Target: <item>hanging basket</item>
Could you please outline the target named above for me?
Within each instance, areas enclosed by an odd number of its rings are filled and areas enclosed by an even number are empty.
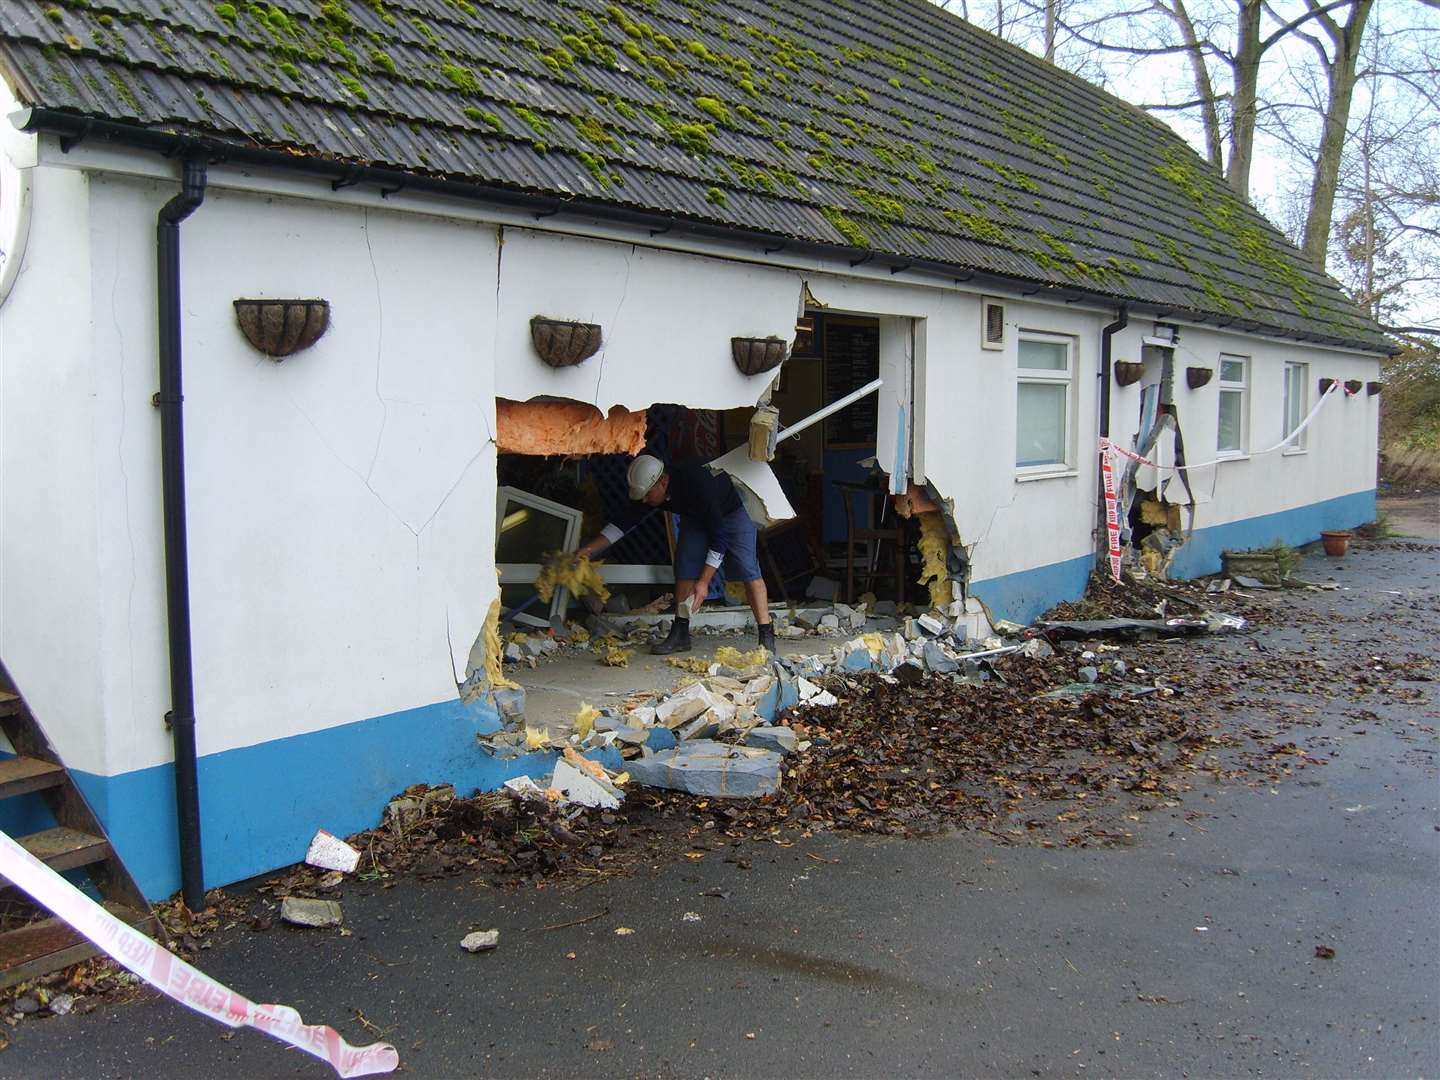
[[[1214,373],[1212,368],[1202,367],[1186,367],[1186,377],[1188,386],[1192,389],[1198,389],[1208,384],[1211,380]]]
[[[1371,381],[1366,383],[1367,396],[1375,396],[1380,393],[1385,383],[1378,381]]]
[[[789,345],[784,339],[778,337],[756,338],[737,338],[732,338],[732,357],[737,368],[746,376],[762,374],[778,367],[783,363],[787,356]]]
[[[1330,387],[1334,384],[1336,380],[1332,378],[1320,378],[1318,384],[1319,392],[1322,396],[1329,391]]]
[[[577,365],[595,354],[602,344],[601,325],[579,322],[558,320],[537,316],[530,320],[532,343],[540,358],[551,367],[560,368]]]
[[[1348,380],[1344,383],[1344,387],[1350,395],[1358,394],[1364,385],[1361,380]]]
[[[330,309],[329,301],[316,299],[236,299],[233,304],[239,328],[249,343],[260,352],[276,360],[280,360],[312,346],[328,329]]]
[[[1143,374],[1143,364],[1139,362],[1127,361],[1119,361],[1114,364],[1114,376],[1116,383],[1120,386],[1128,386],[1140,380]]]

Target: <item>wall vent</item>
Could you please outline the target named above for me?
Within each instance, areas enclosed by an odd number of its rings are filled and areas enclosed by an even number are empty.
[[[984,298],[982,302],[983,323],[981,348],[993,350],[1004,349],[1006,341],[1004,304],[996,299]]]

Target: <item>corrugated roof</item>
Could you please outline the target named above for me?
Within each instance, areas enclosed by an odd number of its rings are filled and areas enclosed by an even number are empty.
[[[0,0],[0,62],[24,104],[168,131],[207,134],[259,147],[609,204],[1091,292],[1294,336],[1384,350],[1383,332],[1163,124],[1101,91],[921,0],[367,0],[189,3],[141,0]]]

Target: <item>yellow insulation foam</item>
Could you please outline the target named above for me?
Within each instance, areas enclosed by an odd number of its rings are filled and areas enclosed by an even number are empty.
[[[518,685],[504,676],[502,666],[503,646],[499,630],[501,607],[498,597],[491,603],[484,626],[485,677],[490,688],[517,689]]]
[[[541,571],[535,582],[536,590],[542,602],[549,602],[557,588],[564,587],[576,598],[592,594],[602,603],[609,599],[610,594],[600,574],[600,565],[586,558],[576,558],[571,554],[563,552],[552,552],[545,555]]]
[[[732,646],[726,645],[720,647],[715,654],[715,662],[723,666],[742,669],[764,665],[769,661],[769,651],[761,645],[748,652],[743,653]]]
[[[922,559],[922,568],[919,583],[928,585],[931,607],[942,610],[952,601],[952,593],[948,570],[949,533],[941,513],[936,510],[919,514],[921,534],[918,544]]]

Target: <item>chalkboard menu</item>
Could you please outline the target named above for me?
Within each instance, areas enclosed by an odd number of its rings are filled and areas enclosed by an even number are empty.
[[[825,320],[823,340],[826,402],[833,402],[875,380],[879,373],[879,329],[876,321],[829,316]],[[876,438],[878,395],[870,394],[825,420],[826,447],[874,447]]]

